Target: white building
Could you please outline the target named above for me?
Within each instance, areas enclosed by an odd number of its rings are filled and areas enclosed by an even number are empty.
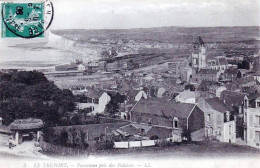
[[[245,141],[248,145],[253,147],[260,148],[260,95],[259,93],[255,93],[248,96],[245,96],[244,101],[245,106],[244,111],[244,124],[245,122],[244,137]]]
[[[228,70],[228,63],[225,57],[223,56],[220,56],[216,57],[216,58],[212,60],[208,60],[209,68],[215,70],[221,71],[223,73],[227,68]]]
[[[86,68],[83,64],[79,64],[77,67],[78,71],[85,71],[86,69]]]
[[[198,107],[204,112],[205,124],[205,137],[210,139],[213,140],[219,140],[220,142],[224,142],[235,143],[236,141],[236,126],[234,118],[235,117],[231,115],[230,111],[231,111],[230,107],[223,103],[219,98],[215,97],[213,98],[209,98],[205,99],[201,98],[198,101]]]
[[[178,93],[180,94],[176,96],[175,99],[176,102],[186,103],[195,104],[196,102],[196,98],[198,97],[196,93],[197,92],[186,90],[185,91]]]
[[[260,71],[259,71],[254,74],[253,75],[254,80],[258,81],[259,83],[260,81]]]

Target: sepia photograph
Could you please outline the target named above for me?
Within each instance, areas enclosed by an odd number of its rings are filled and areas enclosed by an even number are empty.
[[[260,162],[260,0],[76,0],[0,0],[0,168],[7,168],[212,168],[238,167],[249,168],[259,168]]]

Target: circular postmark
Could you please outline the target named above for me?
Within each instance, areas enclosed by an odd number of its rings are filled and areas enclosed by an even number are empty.
[[[36,3],[35,2],[25,3],[3,3],[1,12],[2,14],[2,21],[5,27],[2,31],[5,31],[1,33],[6,37],[18,37],[27,38],[44,37],[44,33],[50,26],[52,22],[54,14],[54,10],[52,2],[49,0],[44,0],[44,1]]]

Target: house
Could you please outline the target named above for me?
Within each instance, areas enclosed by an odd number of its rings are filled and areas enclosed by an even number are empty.
[[[223,71],[228,68],[228,63],[226,59],[227,58],[221,57],[219,58],[218,59],[218,69],[221,71]]]
[[[235,143],[236,141],[236,129],[235,124],[234,117],[229,106],[225,104],[219,98],[215,97],[213,98],[209,98],[203,99],[205,98],[200,98],[198,101],[198,105],[200,109],[204,112],[205,124],[205,137],[209,138],[210,139],[214,139],[218,140],[222,142],[230,142]]]
[[[126,93],[127,101],[135,101],[135,102],[140,100],[142,98],[147,99],[147,94],[142,90],[130,90]]]
[[[182,91],[184,90],[184,85],[172,85],[171,87],[162,94],[162,98],[169,100],[174,100],[177,95]]]
[[[180,92],[179,95],[176,96],[175,99],[176,102],[184,103],[188,103],[195,104],[196,102],[196,100],[199,96],[196,92],[187,90]]]
[[[79,108],[83,107],[88,108],[86,107],[91,107],[94,114],[95,113],[100,113],[104,112],[106,105],[110,102],[111,98],[108,94],[108,93],[102,90],[94,90],[93,88],[87,87],[87,89],[80,93],[80,96],[82,96],[84,100],[83,102],[79,102],[78,105]]]
[[[197,93],[202,97],[206,98],[219,96],[219,95],[222,91],[226,89],[226,87],[223,87],[219,82],[209,81],[201,81],[201,82],[196,90],[196,94]]]
[[[241,91],[241,89],[240,85],[237,81],[236,79],[235,81],[233,81],[225,83],[225,88],[226,86],[227,90],[232,91],[237,91],[235,92]]]
[[[243,113],[244,103],[244,97],[248,94],[244,93],[238,92],[226,90],[225,90],[221,93],[220,98],[224,103],[229,105],[229,106],[233,107],[233,108],[237,114],[241,114]]]
[[[106,71],[110,72],[111,71],[115,71],[119,70],[118,63],[116,62],[110,62],[112,63],[107,63],[106,66]]]
[[[222,80],[225,81],[232,81],[238,78],[241,78],[242,76],[241,72],[237,69],[227,69],[223,72],[222,76]]]
[[[210,69],[222,71],[222,72],[226,69],[228,68],[228,63],[225,57],[218,57],[220,58],[216,58],[212,60],[208,60],[209,65]]]
[[[81,64],[77,65],[77,70],[80,71],[85,71],[86,69],[85,65],[84,64]]]
[[[83,64],[85,67],[85,71],[92,73],[96,72],[100,69],[100,66],[99,62],[96,61],[93,61]],[[101,68],[101,69],[105,69],[103,68]]]
[[[212,95],[211,97],[220,97],[221,93],[225,90],[228,89],[224,86],[212,85],[210,86],[209,87],[209,93],[213,94]]]
[[[232,107],[232,110],[234,113],[236,125],[236,133],[237,131],[236,137],[239,138],[243,139],[244,137],[244,99],[247,94],[245,93],[230,91],[226,90],[222,92],[220,97],[221,101],[228,105]]]
[[[180,70],[180,75],[181,81],[185,82],[189,82],[192,77],[193,72],[191,67],[182,67]]]
[[[196,79],[194,80],[200,82],[204,80],[207,81],[212,81],[217,82],[219,77],[219,74],[217,70],[207,69],[201,69],[195,76],[194,78]]]
[[[256,81],[260,82],[260,71],[258,71],[254,73],[253,76],[254,80],[258,80]]]
[[[255,94],[251,94],[245,97],[244,102],[245,106],[244,111],[244,121],[245,125],[244,134],[244,139],[247,144],[248,145],[253,147],[260,148],[260,94],[258,93],[253,93]]]
[[[255,59],[254,58],[253,67],[253,71],[255,72],[260,71],[260,57],[259,57]]]
[[[195,90],[198,91],[202,92],[205,91],[209,91],[209,87],[212,86],[216,86],[214,85],[219,86],[220,86],[220,83],[212,81],[208,81],[204,80],[205,81],[201,81],[197,89]]]
[[[162,127],[172,129],[173,133],[180,134],[186,130],[193,132],[204,128],[204,115],[202,110],[198,106],[194,104],[182,103],[176,103],[172,101],[166,101],[162,99],[154,98],[152,99],[142,99],[138,101],[130,112],[130,122],[135,123],[154,126]]]
[[[111,98],[106,92],[102,91],[97,91],[87,96],[90,98],[92,98],[92,103],[94,103],[98,104],[98,110],[96,111],[100,112],[104,112],[106,105],[110,102]]]
[[[257,84],[253,77],[252,76],[248,76],[243,78],[238,78],[231,82],[232,83],[234,84],[232,85],[236,85],[238,86],[237,91],[242,91],[243,89],[252,87],[256,85]]]

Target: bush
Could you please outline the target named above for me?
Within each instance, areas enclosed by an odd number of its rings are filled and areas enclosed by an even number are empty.
[[[158,140],[160,138],[156,135],[154,135],[150,137],[150,140]]]
[[[61,133],[56,137],[58,137],[57,140],[59,140],[54,142],[54,143],[62,146],[67,146],[67,142],[69,137],[68,133],[64,128]]]
[[[191,132],[189,130],[185,130],[181,133],[183,134],[181,135],[183,139],[183,142],[191,142],[192,140],[191,136]]]
[[[56,141],[57,137],[55,134],[55,130],[51,127],[49,128],[45,128],[43,131],[44,135],[43,136],[45,142],[51,143]]]
[[[159,146],[164,147],[169,147],[174,146],[174,142],[169,141],[165,140],[162,140],[159,144]]]
[[[97,150],[102,150],[113,149],[114,145],[114,142],[107,141],[105,142],[97,142],[96,144]]]
[[[78,114],[74,115],[71,119],[71,125],[81,125],[82,124],[80,116]]]

